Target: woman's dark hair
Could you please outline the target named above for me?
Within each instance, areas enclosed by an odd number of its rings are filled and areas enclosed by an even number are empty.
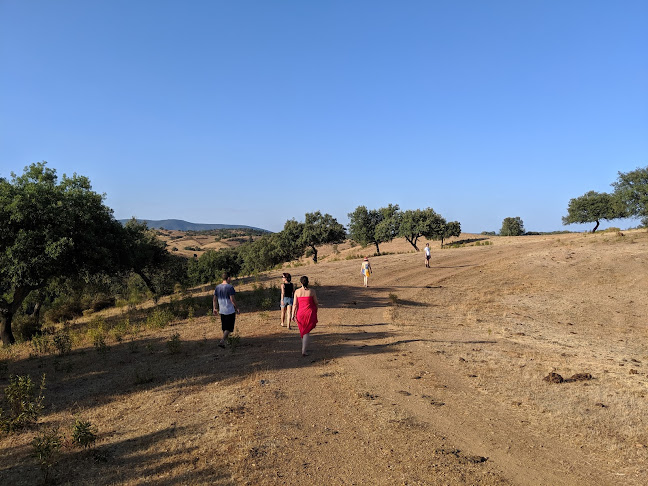
[[[291,274],[287,273],[284,273],[282,274],[283,278],[284,278],[289,282],[291,282]]]
[[[309,280],[307,276],[303,276],[300,278],[300,282],[304,288],[308,288]]]

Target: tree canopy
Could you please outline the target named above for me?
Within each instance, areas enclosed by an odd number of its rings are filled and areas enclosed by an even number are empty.
[[[297,242],[305,248],[310,247],[313,252],[313,261],[317,262],[318,245],[342,243],[346,238],[346,229],[334,217],[329,214],[323,214],[319,211],[312,213],[306,213],[301,235]]]
[[[428,239],[433,239],[442,233],[446,224],[445,218],[443,218],[431,208],[427,208],[423,210],[407,210],[400,213],[397,219],[398,223],[398,236],[404,237],[418,252],[417,242],[420,237],[424,237]]]
[[[640,218],[643,225],[648,227],[648,166],[643,168],[637,168],[636,170],[625,173],[619,172],[617,181],[611,185],[615,188],[614,193],[623,207],[625,212],[624,217],[635,217]]]
[[[568,214],[562,218],[563,225],[579,223],[590,223],[595,222],[596,224],[592,231],[595,232],[598,228],[601,220],[611,220],[623,217],[624,211],[619,202],[618,198],[613,195],[606,193],[602,193],[590,191],[582,196],[570,200],[567,208]]]
[[[504,219],[500,231],[500,236],[517,236],[524,235],[525,231],[522,219],[518,216],[516,217],[508,217]]]
[[[349,238],[364,246],[371,244],[376,245],[376,253],[380,253],[379,243],[391,241],[397,234],[394,222],[392,219],[399,209],[398,205],[389,204],[387,207],[369,210],[364,206],[358,206],[353,212],[348,214],[350,220],[349,225]]]
[[[127,231],[114,217],[112,210],[103,204],[104,196],[93,191],[89,179],[75,174],[71,178],[65,175],[59,180],[55,170],[48,167],[44,161],[25,167],[23,175],[11,174],[11,180],[0,178],[0,335],[4,344],[15,342],[11,327],[12,317],[30,292],[44,288],[53,278],[81,278],[87,280],[99,273],[113,274],[133,269],[146,275],[150,262],[161,255],[161,248],[151,240],[150,234],[142,234],[142,228],[132,227]],[[148,252],[143,256],[138,253],[144,249]]]

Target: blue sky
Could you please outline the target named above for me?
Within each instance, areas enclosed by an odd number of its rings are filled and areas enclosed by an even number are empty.
[[[460,221],[465,232],[498,231],[504,217],[521,216],[528,231],[585,230],[594,225],[561,226],[569,199],[591,190],[609,192],[618,174],[648,165],[648,1],[618,1],[288,1],[0,0],[0,176],[21,171],[29,163],[45,160],[60,173],[87,175],[118,218],[181,219],[193,222],[243,224],[279,231],[287,219],[303,220],[306,211],[328,212],[344,223],[359,204],[373,209],[392,203],[407,209],[432,207],[447,219]],[[637,221],[614,221],[613,226],[637,225]]]

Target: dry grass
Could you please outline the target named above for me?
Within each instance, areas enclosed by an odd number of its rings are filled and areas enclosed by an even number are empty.
[[[37,353],[31,344],[23,344],[0,350],[0,387],[5,388],[9,375],[47,376],[46,405],[39,427],[0,438],[0,475],[6,484],[37,484],[42,476],[29,444],[41,427],[58,426],[65,432],[79,419],[91,422],[98,429],[97,443],[87,451],[64,447],[53,474],[57,482],[75,484],[504,484],[619,484],[646,484],[648,477],[643,466],[648,458],[646,340],[648,307],[648,232],[632,231],[619,236],[615,233],[502,238],[490,237],[494,245],[441,249],[433,241],[432,269],[424,269],[422,257],[400,240],[381,246],[389,255],[371,258],[374,275],[367,290],[363,288],[358,259],[369,250],[341,245],[320,250],[320,263],[294,267],[293,280],[305,273],[319,285],[320,323],[313,334],[313,358],[301,359],[298,333],[279,327],[278,271],[236,283],[243,312],[236,323],[241,342],[235,350],[217,348],[221,334],[218,320],[206,315],[212,303],[208,288],[129,310],[110,309],[82,319],[66,328],[73,338],[73,352],[60,357],[53,349]],[[541,379],[552,371],[567,378],[576,373],[591,373],[591,381],[550,384]],[[104,340],[106,351],[97,346],[97,335]]]

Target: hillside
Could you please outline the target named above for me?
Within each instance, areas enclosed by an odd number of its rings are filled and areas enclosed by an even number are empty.
[[[139,222],[145,222],[150,229],[161,229],[181,231],[202,231],[218,229],[249,229],[264,232],[270,232],[264,229],[243,225],[217,224],[211,224],[193,223],[182,220],[173,219],[159,220],[138,219]],[[126,219],[125,218],[119,221],[123,224],[130,220]]]
[[[461,236],[466,245],[442,250],[434,241],[431,268],[424,268],[423,257],[400,239],[384,246],[385,256],[370,258],[374,272],[368,289],[363,287],[358,255],[374,250],[339,246],[322,250],[322,262],[316,265],[304,260],[287,269],[295,280],[306,273],[314,284],[321,304],[310,357],[301,358],[299,332],[280,327],[277,293],[280,271],[235,282],[242,313],[237,319],[238,340],[234,349],[219,349],[220,323],[210,315],[211,297],[209,286],[161,303],[159,309],[185,309],[185,314],[156,329],[152,313],[144,326],[136,327],[139,310],[108,310],[100,322],[94,315],[70,326],[77,334],[104,328],[109,352],[80,339],[71,354],[37,353],[25,344],[0,352],[7,373],[0,375],[0,387],[5,388],[9,374],[47,375],[46,406],[40,426],[59,425],[64,428],[80,417],[96,424],[99,438],[90,450],[64,449],[56,470],[58,482],[74,484],[200,484],[297,485],[308,484],[507,485],[642,485],[648,483],[647,371],[648,234],[645,230],[614,233],[505,237]],[[35,484],[41,475],[30,453],[34,429],[0,438],[0,473],[5,484]],[[552,371],[564,377],[562,384],[543,381]]]

